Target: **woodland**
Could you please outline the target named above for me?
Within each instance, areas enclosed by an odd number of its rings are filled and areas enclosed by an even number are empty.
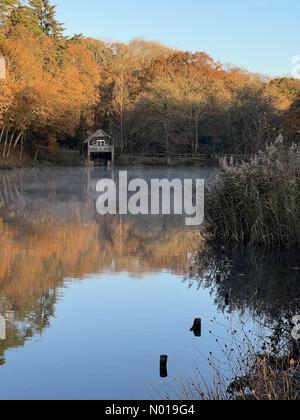
[[[65,36],[64,26],[57,20],[56,9],[49,0],[0,0],[0,53],[6,60],[6,79],[0,81],[0,153],[2,162],[14,156],[21,160],[24,154],[34,156],[38,147],[46,150],[49,156],[57,154],[61,149],[82,150],[84,140],[93,130],[101,128],[115,138],[117,153],[212,153],[253,154],[267,143],[273,142],[281,131],[286,140],[298,143],[300,136],[300,81],[292,78],[271,78],[217,62],[205,52],[191,52],[175,50],[157,42],[135,39],[127,44],[88,38],[81,34],[76,34],[72,37]]]

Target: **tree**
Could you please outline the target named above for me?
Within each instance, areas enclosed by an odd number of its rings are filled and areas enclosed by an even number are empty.
[[[7,66],[7,79],[1,82],[0,97],[0,146],[2,155],[7,158],[21,142],[31,152],[37,144],[54,147],[55,143],[73,148],[79,148],[83,133],[102,128],[116,138],[121,153],[127,148],[136,151],[198,153],[208,146],[212,151],[232,153],[252,153],[276,136],[278,128],[290,126],[290,139],[299,135],[299,105],[295,101],[299,96],[300,84],[292,79],[269,81],[236,68],[222,66],[207,54],[175,51],[160,44],[137,39],[126,44],[105,42],[80,36],[62,37],[63,29],[56,17],[56,9],[49,0],[0,0],[0,54],[5,55]]]
[[[179,78],[180,96],[180,107],[187,123],[188,129],[187,131],[188,135],[188,140],[191,144],[193,154],[198,152],[200,135],[200,124],[207,115],[208,108],[210,99],[209,82],[202,77],[199,78],[197,74],[190,73],[189,77],[184,76]]]
[[[32,11],[35,17],[42,32],[46,35],[51,37],[58,38],[62,37],[64,30],[62,24],[57,21],[56,16],[56,6],[50,4],[50,0],[28,0],[28,4]]]
[[[14,11],[16,11],[20,5],[20,1],[18,0],[1,0],[0,5],[0,40],[3,35],[4,35],[6,27],[9,22],[10,18]]]
[[[1,0],[0,7],[0,26],[1,26],[7,23],[7,21],[15,9],[16,10],[20,5],[20,0]]]
[[[82,115],[98,101],[98,88],[100,81],[98,66],[93,61],[92,54],[86,47],[85,43],[67,41],[63,53],[63,66],[57,56],[57,41],[50,37],[33,33],[29,28],[22,26],[16,26],[9,36],[0,43],[0,50],[6,55],[8,66],[7,79],[4,84],[4,89],[0,91],[0,134],[3,146],[2,151],[3,157],[8,157],[22,139],[26,139],[27,146],[33,147],[36,143],[46,145],[53,144],[53,139],[63,139],[68,135],[73,135]]]
[[[290,140],[294,142],[299,142],[300,140],[300,92],[299,90],[298,96],[295,100],[290,108],[285,114],[283,122],[283,127],[284,125],[285,132]]]
[[[134,103],[133,108],[130,112],[130,119],[131,135],[136,147],[144,151],[150,152],[171,152],[176,142],[178,134],[180,128],[177,124],[178,111],[177,107],[176,84],[166,75],[163,74],[155,79],[148,87],[147,91],[142,93]]]
[[[272,97],[266,96],[263,88],[253,86],[246,88],[240,88],[236,91],[229,109],[226,111],[228,124],[226,130],[232,142],[231,146],[235,153],[252,154],[263,148],[266,142],[270,142],[275,140],[280,128],[279,117],[275,107]]]
[[[130,103],[130,94],[129,89],[130,83],[128,73],[127,75],[126,70],[123,66],[118,72],[118,74],[114,81],[113,93],[112,97],[111,106],[111,115],[113,119],[113,123],[119,132],[119,144],[121,152],[125,151],[124,150],[124,140],[125,120],[126,112]]]

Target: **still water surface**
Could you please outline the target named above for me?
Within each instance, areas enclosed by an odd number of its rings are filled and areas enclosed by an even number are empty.
[[[95,203],[97,196],[95,189],[96,182],[100,177],[117,176],[118,170],[108,174],[104,169],[61,169],[29,169],[0,173],[0,313],[6,324],[5,336],[0,334],[0,399],[141,399],[162,398],[167,394],[175,397],[180,381],[193,375],[197,367],[206,379],[210,381],[211,371],[205,359],[211,351],[220,361],[224,357],[216,341],[216,336],[230,341],[229,331],[238,328],[242,321],[246,329],[260,333],[266,324],[272,324],[278,313],[286,311],[286,303],[299,298],[299,272],[291,269],[299,264],[298,256],[251,255],[246,257],[237,256],[222,274],[222,282],[218,284],[214,276],[218,259],[207,261],[195,269],[193,259],[196,245],[203,246],[198,230],[185,227],[183,218],[175,216],[126,217],[97,215]],[[129,175],[146,179],[168,177],[204,178],[212,183],[216,173],[210,169],[155,169],[132,169]],[[160,378],[159,360],[161,355],[169,355],[168,378]],[[195,318],[202,318],[202,335],[197,338],[190,330]]]

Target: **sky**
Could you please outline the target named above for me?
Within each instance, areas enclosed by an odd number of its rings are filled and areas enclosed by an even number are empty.
[[[300,0],[294,0],[53,0],[57,4],[59,20],[65,24],[67,34],[82,33],[87,36],[105,40],[127,42],[134,38],[140,37],[150,40],[159,41],[168,46],[183,50],[196,51],[205,51],[217,60],[223,63],[229,63],[253,72],[261,73],[272,76],[291,75],[293,68],[292,60],[294,56],[300,55]]]

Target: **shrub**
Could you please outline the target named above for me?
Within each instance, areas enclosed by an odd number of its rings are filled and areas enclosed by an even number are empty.
[[[209,229],[213,239],[221,244],[229,244],[263,245],[269,247],[293,248],[299,245],[300,237],[300,147],[295,145],[287,146],[280,140],[260,152],[248,162],[235,163],[232,157],[229,163],[227,159],[221,160],[221,172],[216,183],[210,187],[207,196],[206,206]]]

